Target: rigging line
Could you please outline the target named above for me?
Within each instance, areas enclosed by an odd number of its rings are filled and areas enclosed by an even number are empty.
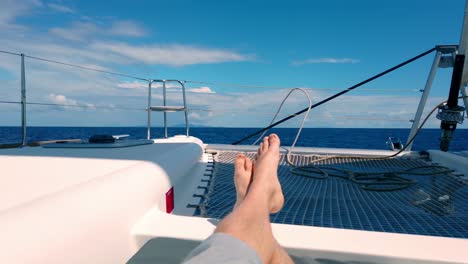
[[[38,57],[28,55],[24,54],[25,57],[37,60],[53,63],[67,66],[72,67],[88,70],[97,72],[115,75],[145,81],[149,81],[149,79],[144,78],[120,73],[102,70],[84,66],[68,63]]]
[[[360,91],[365,91],[384,92],[418,92],[421,90],[419,89],[382,89],[366,88],[368,89],[362,88],[364,89],[360,89]],[[301,89],[308,90],[327,90],[332,91],[341,90],[341,88],[303,88]]]
[[[203,84],[211,85],[226,86],[237,87],[256,88],[260,88],[281,89],[287,89],[300,88],[306,90],[342,90],[339,88],[321,88],[299,87],[293,87],[275,86],[261,85],[245,84],[223,83],[219,82],[199,81],[185,80],[186,83]],[[421,91],[418,89],[361,89],[361,91],[372,91],[393,92],[397,91],[400,92],[414,92]]]
[[[408,119],[398,119],[394,118],[376,117],[354,116],[335,116],[329,117],[331,116],[317,115],[309,115],[309,117],[322,118],[334,119],[351,120],[367,120],[372,121],[370,120],[377,121],[388,121],[403,122],[407,122],[410,120]],[[310,119],[308,120],[306,120],[306,122],[313,121]]]
[[[417,181],[399,176],[402,174],[423,175],[436,175],[444,173],[452,173],[454,171],[442,166],[434,165],[421,166],[407,169],[403,171],[371,172],[355,172],[333,167],[318,167],[313,163],[334,159],[344,159],[348,158],[360,159],[368,161],[373,160],[385,160],[395,157],[404,151],[414,140],[430,117],[434,112],[436,110],[447,102],[446,100],[434,107],[425,118],[418,128],[415,134],[401,150],[391,155],[382,157],[348,156],[329,156],[312,160],[308,165],[302,166],[296,166],[291,160],[291,154],[295,143],[287,150],[286,161],[289,165],[293,167],[290,171],[293,174],[300,176],[318,179],[324,179],[330,176],[339,177],[350,180],[360,186],[363,190],[376,191],[392,191],[401,190],[407,188]],[[443,171],[439,171],[430,173],[425,172],[421,173],[410,172],[411,170],[419,168],[436,168],[443,168]],[[333,170],[341,172],[341,175],[327,172],[324,170]],[[311,173],[320,173],[320,176],[311,175]],[[389,188],[382,188],[378,186],[392,186]],[[461,96],[456,99],[461,99],[466,97]],[[342,176],[347,174],[349,176]],[[382,177],[375,177],[379,175]]]
[[[253,88],[266,88],[285,89],[291,89],[292,87],[273,86],[257,85],[244,84],[226,83],[214,82],[204,81],[184,80],[186,83],[205,84],[211,85],[230,86],[240,87]]]
[[[422,129],[425,124],[429,119],[432,114],[441,106],[447,102],[447,99],[436,106],[428,113],[426,117],[422,122],[417,130],[415,134],[401,150],[394,154],[387,157],[385,158],[392,158],[403,152],[416,138],[416,137],[418,134]],[[461,99],[466,97],[461,96],[456,99]]]
[[[3,50],[0,50],[0,53],[8,54],[13,55],[21,56],[21,54],[7,51]]]
[[[417,135],[419,134],[423,127],[435,111],[440,107],[445,104],[449,100],[445,100],[437,105],[427,114],[425,118],[421,123],[416,131],[416,132],[409,140],[406,145],[404,145],[402,149],[395,153],[388,156],[380,157],[355,156],[327,156],[327,157],[311,161],[310,165],[311,164],[320,161],[326,160],[334,158],[354,158],[368,160],[381,160],[390,159],[397,156],[408,148],[411,144],[416,138]],[[292,152],[292,148],[295,146],[291,146],[288,151],[288,155]],[[467,97],[461,96],[456,99],[462,99]],[[290,165],[294,166],[292,163]]]
[[[220,108],[216,109],[211,109],[193,108],[189,108],[190,111],[210,112],[225,113],[245,113],[258,114],[256,113],[263,114],[270,114],[271,116],[271,111],[255,111],[254,113],[250,112],[255,109],[238,109],[240,110],[231,109],[233,110]],[[288,114],[284,114],[285,117],[291,113],[286,113]]]
[[[363,81],[348,88],[342,91],[319,102],[311,106],[306,108],[276,122],[245,137],[231,144],[233,145],[237,145],[242,142],[271,128],[288,120],[309,110],[319,106],[342,95],[363,85],[378,78],[387,74],[416,60],[429,54],[433,52],[436,48],[434,47],[420,54],[397,65]]]
[[[72,107],[91,108],[99,109],[103,109],[122,110],[132,110],[147,111],[146,109],[138,108],[119,107],[105,106],[84,105],[77,105],[63,104],[47,103],[33,102],[29,102],[25,104],[32,105],[49,106],[53,106]],[[17,102],[15,103],[19,103],[21,102]]]
[[[63,62],[52,60],[42,58],[28,55],[25,55],[25,57],[38,60],[67,66],[74,67],[87,70],[98,72],[115,75],[124,77],[136,79],[138,80],[149,81],[149,79],[144,78],[125,74],[108,71],[102,70],[97,69],[89,67],[77,65]]]
[[[29,58],[48,62],[67,66],[74,67],[87,70],[98,72],[115,75],[145,81],[149,81],[149,79],[144,78],[125,74],[114,72],[102,70],[84,66],[68,63],[43,58],[39,57],[31,56],[29,55],[16,53],[3,50],[0,50],[0,53],[2,53],[19,56],[24,55],[24,56]]]
[[[0,101],[0,103],[11,104],[21,104],[21,102],[17,101]]]

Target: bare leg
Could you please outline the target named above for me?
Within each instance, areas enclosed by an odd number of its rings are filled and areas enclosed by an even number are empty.
[[[274,254],[270,262],[272,264],[294,264],[294,262],[284,248],[275,241],[276,243],[276,249]]]
[[[234,208],[238,207],[243,201],[248,191],[253,179],[253,174],[254,168],[251,160],[243,154],[239,154],[236,158],[234,164],[235,168],[234,177],[234,181],[236,189],[237,195],[236,203]],[[271,259],[270,263],[293,263],[288,254],[275,240],[276,246],[275,244],[276,249],[274,254]]]
[[[280,156],[280,139],[276,134],[272,134],[268,137],[265,137],[263,141],[260,145],[255,159],[254,176],[252,183],[252,185],[267,185],[264,187],[258,187],[266,191],[271,190],[271,199],[269,202],[270,207],[269,213],[276,213],[280,211],[284,203],[284,199],[281,186],[277,176],[277,172]]]
[[[277,212],[283,207],[284,199],[280,185],[277,176],[277,169],[279,161],[279,150],[280,140],[276,135],[272,134],[264,139],[260,146],[255,163],[255,170],[252,180],[252,175],[248,172],[247,168],[252,167],[248,160],[245,156],[237,156],[235,164],[235,182],[238,193],[236,205],[233,211],[220,222],[215,231],[225,233],[233,236],[242,240],[256,251],[264,263],[292,263],[292,261],[284,250],[277,242],[273,236],[269,219],[270,212]]]
[[[234,176],[234,182],[236,190],[237,195],[236,202],[234,208],[238,207],[245,197],[248,191],[249,186],[253,178],[253,166],[251,160],[243,154],[239,154],[236,158],[234,164],[235,169]]]

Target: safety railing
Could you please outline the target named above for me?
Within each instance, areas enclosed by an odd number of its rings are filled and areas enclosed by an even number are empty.
[[[26,105],[63,105],[27,101],[27,96],[25,60],[27,58],[58,64],[71,67],[129,78],[131,78],[148,83],[148,103],[147,108],[140,108],[120,107],[116,109],[131,110],[139,110],[147,112],[147,138],[151,138],[151,112],[156,111],[163,112],[164,124],[164,137],[168,138],[168,129],[167,112],[184,112],[186,135],[189,136],[189,128],[188,111],[212,111],[212,109],[189,109],[187,105],[186,88],[186,83],[199,84],[208,84],[219,86],[231,86],[251,88],[284,89],[291,89],[291,87],[283,87],[227,83],[181,80],[171,80],[144,78],[136,76],[83,66],[17,53],[0,50],[1,53],[19,56],[21,60],[21,99],[19,102],[5,101],[0,101],[0,103],[17,103],[21,105],[21,127],[22,131],[21,142],[22,147],[27,145],[27,112]],[[456,53],[457,45],[446,45],[444,46],[437,46],[388,70],[374,76],[366,80],[315,104],[310,107],[311,109],[329,101],[364,84],[380,77],[424,56],[434,51],[437,52],[424,89],[421,89],[422,95],[414,118],[410,120],[413,124],[408,139],[415,133],[427,100],[435,74],[437,67],[451,67],[451,62],[450,57]],[[183,105],[175,106],[167,106],[167,93],[168,83],[176,83],[182,92]],[[163,106],[152,106],[152,88],[153,84],[157,84],[162,87],[163,99]],[[251,136],[256,135],[289,119],[299,115],[308,109],[292,114],[270,126],[263,129],[236,142],[236,145]],[[364,91],[383,91],[386,89],[360,89]],[[366,118],[356,116],[351,118],[366,120]],[[94,106],[94,108],[110,108],[106,106]],[[332,89],[309,89],[312,90],[334,90]],[[217,111],[230,111],[227,109],[218,109]],[[375,118],[369,118],[368,120],[380,120]],[[310,115],[313,117],[320,117],[320,115]],[[71,105],[74,107],[80,107],[80,105]],[[258,112],[257,114],[263,114]],[[401,120],[395,120],[401,122]],[[349,119],[349,117],[344,118]]]

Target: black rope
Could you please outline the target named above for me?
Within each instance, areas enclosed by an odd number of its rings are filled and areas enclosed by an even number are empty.
[[[374,76],[367,79],[344,90],[317,103],[312,105],[310,109],[312,109],[321,105],[352,90],[393,71],[433,52],[436,48],[434,47],[424,52],[393,67]],[[269,129],[309,110],[309,106],[302,110],[295,113],[272,124],[249,135],[231,144],[233,145],[237,145],[242,142]]]

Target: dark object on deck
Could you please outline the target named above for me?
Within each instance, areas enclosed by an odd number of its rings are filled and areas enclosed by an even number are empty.
[[[89,138],[89,143],[115,143],[115,139],[116,140],[112,135],[104,134],[97,134],[99,135],[94,135]]]
[[[395,138],[389,137],[387,142],[386,143],[390,150],[399,150],[403,149],[403,144],[402,144],[400,139],[399,138]]]
[[[81,139],[63,139],[61,140],[54,140],[40,141],[36,141],[27,143],[27,146],[32,147],[36,147],[48,144],[57,143],[67,143],[72,142],[77,143],[81,142]],[[17,148],[22,147],[22,143],[8,143],[4,144],[0,144],[0,149]]]

